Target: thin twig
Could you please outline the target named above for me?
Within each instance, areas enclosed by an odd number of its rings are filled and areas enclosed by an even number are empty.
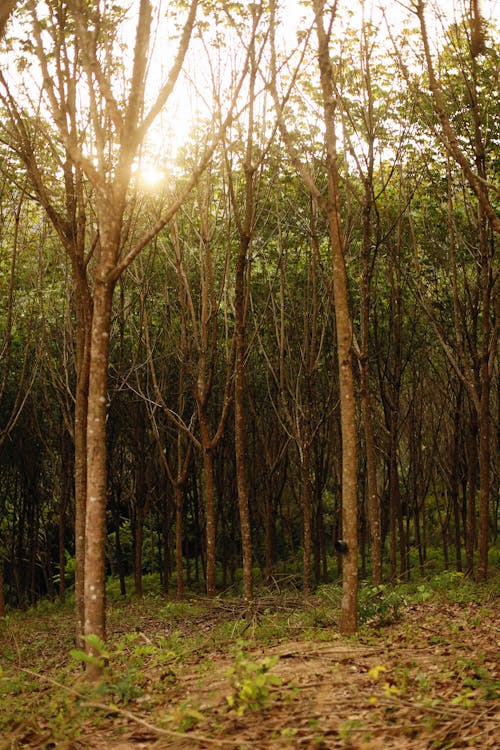
[[[181,732],[161,728],[149,722],[137,715],[131,712],[120,708],[116,706],[92,701],[86,701],[84,695],[75,689],[67,686],[57,681],[52,678],[29,669],[19,667],[20,671],[47,682],[68,692],[82,700],[81,706],[86,707],[93,708],[104,711],[108,713],[117,714],[143,726],[149,730],[159,735],[192,740],[195,742],[211,744],[220,746],[221,745],[233,746],[241,745],[241,741],[233,741],[220,738],[214,739],[198,734]]]
[[[195,733],[188,733],[165,729],[152,724],[133,713],[113,705],[108,705],[95,702],[84,702],[82,706],[94,708],[108,712],[117,714],[137,723],[151,731],[159,735],[180,738],[187,740],[191,740],[195,742],[204,743],[220,746],[221,745],[234,746],[241,746],[241,740],[235,741],[220,738],[214,739]]]

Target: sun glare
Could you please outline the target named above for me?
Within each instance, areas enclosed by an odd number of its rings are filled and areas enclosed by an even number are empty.
[[[137,173],[138,180],[142,186],[150,189],[159,188],[164,181],[165,181],[166,175],[165,171],[158,167],[152,164],[144,164],[138,168]]]

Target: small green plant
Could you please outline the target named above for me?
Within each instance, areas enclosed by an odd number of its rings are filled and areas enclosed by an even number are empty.
[[[387,585],[380,584],[376,586],[362,587],[359,594],[359,620],[360,624],[374,622],[382,624],[387,624],[395,621],[399,616],[401,605],[405,602],[401,590]]]
[[[363,724],[361,720],[357,719],[346,719],[340,723],[338,731],[339,737],[343,740],[348,744],[352,742],[354,734],[358,732],[363,728]]]
[[[96,653],[94,654],[90,654],[80,649],[70,649],[70,655],[75,661],[94,665],[102,669],[109,659],[110,659],[111,655],[107,648],[106,644],[96,635],[90,634],[82,638]]]
[[[202,712],[195,708],[186,699],[177,705],[173,707],[170,713],[163,718],[163,723],[173,725],[177,727],[178,731],[183,732],[187,731],[200,722],[204,721],[206,718]]]
[[[456,704],[469,706],[473,703],[475,698],[480,697],[487,700],[498,700],[500,697],[500,681],[493,678],[484,665],[484,655],[479,653],[477,661],[470,659],[462,659],[458,660],[458,665],[460,670],[462,681],[462,691],[452,700],[452,704]]]
[[[424,602],[431,598],[432,596],[432,591],[431,591],[427,588],[425,584],[422,584],[417,586],[417,597],[419,601]]]
[[[227,702],[231,709],[239,716],[249,711],[262,709],[268,704],[272,690],[282,683],[281,679],[269,671],[277,663],[279,657],[267,657],[257,662],[247,655],[240,646],[235,659],[235,664],[227,671],[231,681],[232,693],[226,697]]]
[[[119,644],[115,650],[110,651],[106,645],[98,636],[88,635],[84,639],[92,648],[95,653],[89,654],[79,649],[70,650],[71,657],[79,663],[96,665],[103,670],[102,679],[94,688],[95,695],[112,697],[114,702],[128,703],[140,696],[142,692],[139,686],[142,676],[139,670],[144,656],[149,656],[152,647],[134,644],[134,650],[131,654],[125,652],[123,644]],[[131,637],[129,641],[133,643]]]
[[[194,617],[203,613],[203,608],[199,603],[189,601],[170,601],[158,611],[160,616],[166,619],[171,620],[183,619],[189,617]]]

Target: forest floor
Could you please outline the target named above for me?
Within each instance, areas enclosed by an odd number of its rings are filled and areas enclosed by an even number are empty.
[[[105,666],[102,680],[95,686],[86,681],[82,668],[82,654],[72,650],[74,624],[71,606],[46,603],[31,611],[10,613],[0,625],[0,749],[79,750],[202,750],[230,748],[260,750],[349,748],[363,750],[445,750],[453,748],[498,748],[500,734],[499,577],[481,588],[453,573],[443,573],[432,579],[398,587],[364,587],[360,600],[361,629],[355,637],[341,637],[336,624],[340,592],[337,586],[322,586],[314,597],[304,601],[297,592],[265,591],[247,611],[241,600],[223,596],[211,601],[197,597],[183,602],[169,601],[152,592],[141,600],[110,598],[108,609],[108,645],[101,645]]]

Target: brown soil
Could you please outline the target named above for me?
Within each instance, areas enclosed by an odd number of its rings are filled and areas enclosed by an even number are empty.
[[[194,620],[175,624],[187,637],[195,631],[206,634],[205,646],[186,654],[174,669],[154,667],[146,678],[151,689],[132,701],[112,707],[110,697],[86,700],[78,697],[78,680],[71,687],[69,712],[75,729],[72,736],[60,741],[51,736],[49,717],[38,712],[35,695],[30,721],[17,724],[0,743],[0,750],[20,748],[74,750],[202,750],[232,748],[244,750],[319,749],[349,748],[363,750],[431,750],[499,748],[500,724],[498,641],[499,627],[499,607],[489,601],[487,606],[426,602],[408,609],[397,623],[363,631],[358,638],[345,640],[331,630],[306,638],[282,639],[268,646],[256,644],[245,651],[252,662],[258,663],[265,657],[279,657],[271,672],[281,679],[261,707],[238,714],[228,708],[227,696],[234,692],[227,672],[235,663],[222,648],[210,648],[210,633],[220,621],[221,612],[211,608]],[[154,617],[139,620],[137,627],[145,644],[153,642],[168,625]],[[45,677],[44,691],[66,689],[50,682],[50,677]],[[79,720],[74,716],[77,705],[82,714]]]

